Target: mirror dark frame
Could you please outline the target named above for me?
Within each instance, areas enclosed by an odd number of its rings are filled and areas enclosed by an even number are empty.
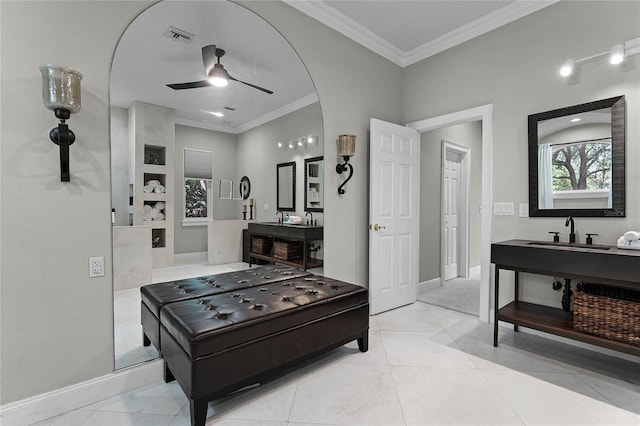
[[[277,210],[282,211],[295,211],[296,199],[296,161],[292,162],[280,163],[276,165],[276,206]],[[292,205],[282,205],[280,194],[280,168],[292,167]]]
[[[529,174],[529,217],[625,217],[625,146],[626,142],[625,119],[625,99],[623,95],[615,97],[587,103],[534,114],[528,116],[528,152]],[[598,110],[611,107],[612,174],[611,178],[612,190],[612,208],[560,209],[538,209],[538,123],[545,120],[582,113],[590,111]]]
[[[304,161],[305,168],[304,175],[304,211],[317,212],[323,212],[323,207],[309,207],[310,204],[308,200],[308,195],[309,189],[308,185],[309,169],[309,164],[312,163],[322,162],[322,168],[324,168],[324,164],[323,156],[317,156],[319,157],[306,158]],[[323,201],[324,192],[323,189],[323,182],[320,182],[320,193]],[[322,201],[322,205],[324,204]]]

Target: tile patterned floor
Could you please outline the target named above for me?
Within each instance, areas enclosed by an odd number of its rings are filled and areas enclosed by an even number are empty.
[[[576,347],[527,333],[514,333],[510,327],[500,327],[500,347],[492,347],[492,327],[471,316],[418,302],[411,305],[370,317],[370,350],[361,354],[354,342],[339,348],[301,368],[270,382],[209,404],[207,425],[263,425],[267,426],[344,425],[640,425],[640,358],[638,363]],[[160,382],[79,409],[36,424],[40,426],[67,425],[189,425],[188,402],[177,384]]]

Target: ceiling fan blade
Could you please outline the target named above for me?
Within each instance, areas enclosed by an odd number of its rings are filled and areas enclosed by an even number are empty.
[[[179,90],[196,88],[207,87],[211,85],[211,83],[207,80],[204,80],[200,81],[184,83],[168,84],[167,85],[167,86],[175,90]]]
[[[270,90],[260,87],[256,85],[239,80],[227,74],[229,79],[246,85],[262,91],[269,94],[273,94],[274,92]]]
[[[202,48],[202,56],[205,72],[208,74],[211,69],[213,68],[217,61],[216,56],[216,45],[209,45]]]

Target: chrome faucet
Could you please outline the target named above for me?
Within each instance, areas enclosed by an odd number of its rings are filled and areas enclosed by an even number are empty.
[[[569,239],[570,237],[570,243],[574,243],[576,242],[576,238],[574,220],[572,216],[570,216],[566,219],[565,226],[569,226],[570,224],[570,234]]]
[[[311,216],[311,217],[310,221],[306,222],[308,223],[306,224],[313,225],[313,215],[311,211],[307,211],[305,215],[305,217],[309,215]]]
[[[281,216],[282,217],[278,218],[278,223],[283,223],[284,218],[284,214],[283,211],[279,210],[276,211],[276,217],[279,213]]]

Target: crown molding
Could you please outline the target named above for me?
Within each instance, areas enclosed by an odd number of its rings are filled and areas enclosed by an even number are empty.
[[[402,67],[406,53],[347,16],[330,6],[322,0],[304,1],[306,0],[283,0],[283,2],[324,24],[374,52]]]
[[[175,123],[181,125],[237,135],[281,117],[319,101],[317,93],[313,93],[286,105],[237,127],[233,127],[214,124],[181,118],[175,118]]]
[[[479,36],[528,15],[558,2],[560,0],[548,0],[544,1],[516,1],[482,17],[460,27],[406,53],[403,59],[403,67],[410,65]]]
[[[242,133],[261,125],[281,117],[319,101],[318,97],[316,93],[313,93],[284,106],[264,115],[235,128],[237,134]]]
[[[483,17],[469,23],[434,40],[424,44],[407,52],[403,51],[353,20],[330,6],[323,0],[282,0],[288,5],[326,25],[401,67],[406,67],[492,30],[555,3],[560,0],[531,1],[525,0],[518,0]]]

